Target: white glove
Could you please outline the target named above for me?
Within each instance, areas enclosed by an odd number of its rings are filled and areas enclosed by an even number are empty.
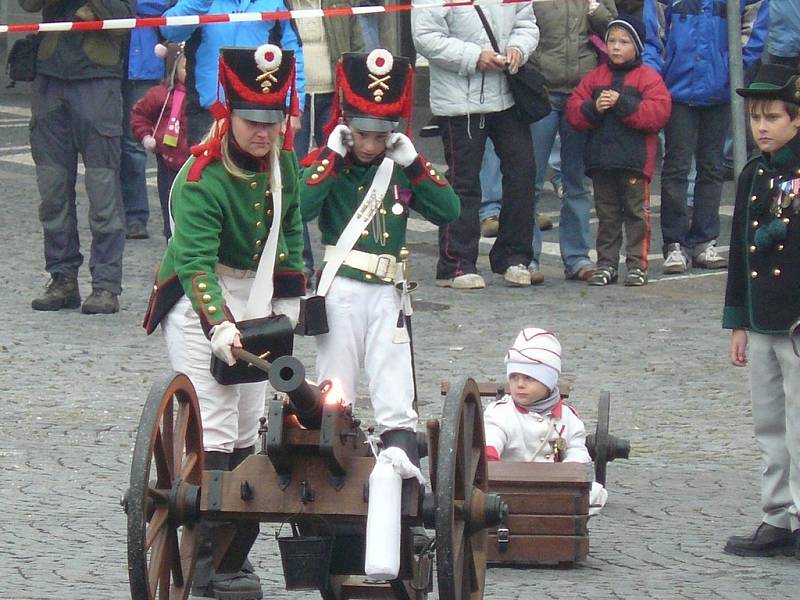
[[[339,124],[334,128],[329,137],[326,145],[332,150],[344,158],[348,151],[353,144],[352,133],[349,127],[344,124]]]
[[[142,140],[142,145],[146,151],[153,152],[156,147],[156,139],[151,135],[146,135]]]
[[[291,297],[289,298],[276,298],[272,300],[272,306],[273,314],[278,315],[284,315],[290,318],[292,327],[295,327],[299,319],[300,307],[300,297]]]
[[[235,339],[240,333],[234,322],[226,321],[215,326],[212,331],[211,344],[213,354],[230,366],[234,365],[237,362],[232,353],[232,346]]]
[[[419,155],[410,139],[406,135],[396,132],[389,135],[386,142],[386,157],[392,160],[402,167],[407,167],[413,163]]]

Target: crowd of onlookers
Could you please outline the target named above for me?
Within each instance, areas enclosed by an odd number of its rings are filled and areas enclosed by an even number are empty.
[[[661,224],[665,273],[681,273],[690,268],[724,268],[727,262],[716,246],[720,234],[719,205],[731,135],[726,0],[536,0],[484,7],[485,26],[474,7],[421,7],[408,14],[414,46],[430,67],[430,107],[441,135],[450,180],[462,203],[461,217],[440,230],[436,285],[464,289],[485,287],[476,265],[481,234],[496,237],[490,255],[491,268],[513,287],[540,284],[541,235],[534,200],[551,168],[561,201],[558,236],[566,278],[599,286],[616,282],[624,231],[627,286],[647,283],[650,234],[650,183],[662,143]],[[46,269],[53,278],[43,296],[32,301],[38,311],[81,306],[85,313],[116,313],[122,286],[122,255],[126,239],[148,239],[149,210],[145,172],[148,151],[156,154],[165,237],[170,237],[169,188],[180,166],[214,121],[219,49],[226,46],[254,47],[267,41],[295,51],[302,117],[293,119],[298,157],[326,141],[321,130],[331,113],[337,59],[343,52],[371,50],[387,41],[389,14],[149,28],[41,34],[32,106],[31,144],[40,194]],[[42,21],[58,21],[331,8],[344,2],[323,0],[17,0],[27,12],[42,11]],[[742,44],[746,77],[761,60],[796,66],[800,49],[800,9],[794,0],[741,0]],[[545,77],[552,111],[532,125],[521,121],[505,78],[528,62]],[[86,189],[90,207],[92,294],[81,304],[77,275],[82,262],[76,225],[75,188],[78,153],[86,166]],[[591,239],[589,220],[593,202],[600,222],[596,242]],[[316,266],[307,240],[305,262],[309,274]],[[497,41],[498,51],[492,49],[487,26]],[[590,259],[590,247],[596,246],[597,262]]]

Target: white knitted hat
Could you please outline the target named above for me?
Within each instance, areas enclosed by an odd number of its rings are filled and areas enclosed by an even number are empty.
[[[553,333],[540,328],[529,327],[522,330],[517,336],[512,347],[508,350],[505,360],[508,377],[513,373],[521,373],[529,376],[544,384],[550,391],[556,387],[561,371],[561,345]]]

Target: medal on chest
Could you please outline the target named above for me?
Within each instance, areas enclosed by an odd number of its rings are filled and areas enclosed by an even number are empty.
[[[567,448],[567,442],[563,435],[565,429],[565,425],[562,425],[560,429],[561,430],[557,430],[558,437],[553,443],[554,452],[555,458],[555,462],[562,462],[565,453]]]

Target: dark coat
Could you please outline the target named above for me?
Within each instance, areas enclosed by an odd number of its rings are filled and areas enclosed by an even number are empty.
[[[652,68],[639,64],[627,69],[612,68],[605,63],[586,74],[567,101],[567,119],[572,126],[581,131],[589,132],[584,158],[587,174],[591,175],[593,170],[605,170],[620,169],[635,171],[650,179],[653,173],[656,156],[658,131],[665,126],[671,113],[671,100],[670,95],[660,76]],[[621,94],[615,106],[604,113],[597,112],[595,102],[601,92],[610,88]]]
[[[800,179],[800,135],[772,155],[761,155],[750,161],[739,176],[733,221],[723,323],[723,328],[736,329],[743,328],[766,334],[787,333],[791,324],[800,316],[800,195],[780,192],[781,183]]]

